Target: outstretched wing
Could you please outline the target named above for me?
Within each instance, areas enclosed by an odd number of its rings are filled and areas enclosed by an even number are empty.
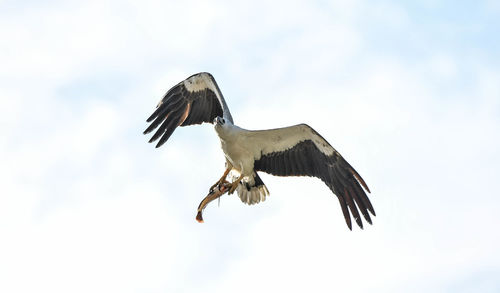
[[[307,125],[302,124],[284,128],[259,131],[252,131],[248,134],[252,139],[256,152],[254,156],[255,160],[254,169],[279,176],[312,176],[320,178],[338,197],[348,228],[352,229],[350,213],[352,214],[359,227],[364,228],[359,211],[363,214],[366,221],[372,223],[368,210],[375,216],[375,212],[372,205],[363,188],[370,193],[369,188],[361,177],[354,169],[332,146],[313,129]]]
[[[169,90],[158,104],[156,109],[152,115],[146,120],[151,123],[144,133],[146,134],[158,128],[155,133],[149,141],[150,143],[160,139],[156,146],[159,147],[166,142],[178,126],[185,126],[207,122],[212,123],[215,117],[223,117],[233,123],[231,115],[221,92],[214,78],[210,73],[203,72],[191,76],[178,84]]]

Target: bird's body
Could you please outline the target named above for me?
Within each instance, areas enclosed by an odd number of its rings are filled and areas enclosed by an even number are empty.
[[[232,168],[245,176],[249,176],[253,171],[253,155],[250,146],[249,131],[232,124],[232,123],[228,121],[224,125],[216,124],[214,127],[219,137],[222,149],[228,164],[231,164]]]
[[[308,125],[304,124],[269,130],[247,130],[235,125],[226,103],[213,77],[208,73],[199,73],[188,78],[170,89],[158,105],[156,110],[148,119],[151,124],[143,133],[147,133],[158,127],[150,142],[160,139],[157,147],[161,146],[170,136],[176,127],[209,122],[214,123],[226,160],[226,171],[217,184],[225,181],[229,172],[234,171],[240,175],[231,184],[230,193],[236,191],[242,201],[248,204],[254,204],[265,200],[270,193],[256,171],[260,171],[279,176],[312,176],[320,178],[338,197],[347,225],[351,228],[350,212],[358,224],[362,229],[362,223],[359,210],[370,225],[371,221],[368,211],[375,215],[373,208],[363,189],[369,192],[367,185],[361,177],[324,138]]]
[[[226,166],[227,170],[234,170],[242,176],[240,183],[236,188],[239,196],[242,201],[249,204],[253,204],[265,200],[269,193],[268,189],[263,183],[254,170],[254,164],[256,155],[255,152],[258,142],[252,132],[234,125],[229,121],[220,121],[215,123],[215,129],[219,137],[221,143],[221,147],[225,155],[226,161]]]
[[[335,150],[329,146],[327,142],[320,137],[316,136],[311,128],[307,124],[302,124],[283,128],[266,130],[247,130],[233,124],[229,121],[225,121],[225,123],[217,122],[214,127],[219,137],[221,143],[221,147],[225,155],[229,168],[236,171],[244,176],[242,180],[242,185],[252,186],[254,182],[255,172],[255,161],[259,162],[262,156],[287,151],[297,141],[309,141],[313,143],[316,148],[320,149],[327,155],[331,155]],[[238,193],[244,202],[251,204],[257,203],[268,195],[267,188],[261,190],[260,198],[253,193],[253,197],[244,194],[249,191],[245,192],[245,188],[239,188]],[[276,170],[276,173],[282,172],[286,172],[286,170]],[[299,176],[306,174],[295,174]],[[282,174],[285,176],[289,174]]]

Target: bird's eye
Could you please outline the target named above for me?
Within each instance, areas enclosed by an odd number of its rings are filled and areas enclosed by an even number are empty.
[[[225,119],[223,117],[222,119],[222,123],[224,124],[225,123]]]

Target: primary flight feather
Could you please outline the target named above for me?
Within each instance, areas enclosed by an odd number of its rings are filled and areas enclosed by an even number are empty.
[[[260,171],[279,176],[313,176],[322,180],[338,198],[347,226],[352,230],[351,213],[359,227],[363,228],[360,212],[368,223],[372,223],[370,213],[375,217],[375,211],[365,191],[370,192],[366,183],[350,164],[319,134],[310,126],[303,124],[275,129],[253,131],[244,129],[235,125],[223,96],[215,80],[211,74],[203,72],[191,76],[176,85],[168,91],[159,103],[155,111],[146,121],[151,123],[144,132],[144,134],[157,130],[148,142],[158,141],[156,147],[163,145],[178,126],[186,126],[206,122],[214,124],[226,159],[226,171],[214,186],[225,181],[230,171],[236,171],[240,176],[230,184],[229,194],[236,191],[243,203],[254,204],[265,200],[270,193],[256,171]]]

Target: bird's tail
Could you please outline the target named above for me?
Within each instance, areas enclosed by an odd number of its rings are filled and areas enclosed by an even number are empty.
[[[258,203],[265,200],[268,195],[269,197],[269,192],[267,188],[259,176],[255,171],[253,176],[246,177],[241,180],[236,190],[242,202],[251,205]]]

